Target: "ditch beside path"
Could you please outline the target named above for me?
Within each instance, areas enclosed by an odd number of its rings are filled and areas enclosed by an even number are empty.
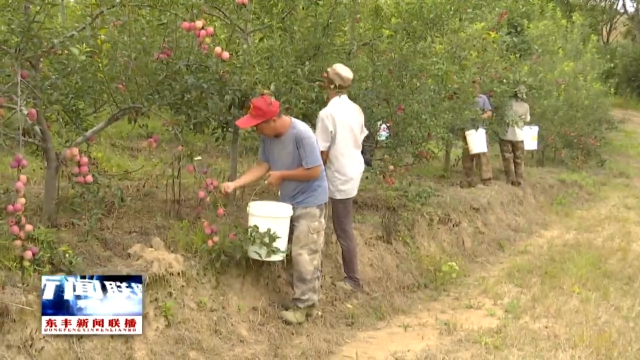
[[[640,112],[615,109],[614,115],[625,120],[625,124],[614,140],[614,159],[606,174],[594,175],[592,183],[598,183],[599,200],[586,209],[575,212],[560,212],[551,216],[549,230],[541,231],[508,251],[496,264],[470,276],[454,286],[455,290],[433,302],[426,302],[412,314],[395,318],[372,331],[362,332],[352,341],[340,349],[333,359],[381,360],[392,359],[414,360],[441,359],[554,359],[640,359],[640,282],[636,281],[640,268],[640,191],[640,144],[635,145],[640,136]]]

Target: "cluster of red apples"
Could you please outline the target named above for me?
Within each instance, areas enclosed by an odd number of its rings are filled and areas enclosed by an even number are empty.
[[[209,53],[215,32],[214,27],[205,27],[206,25],[205,20],[198,20],[194,22],[183,22],[180,27],[186,32],[190,32],[194,34],[203,53]],[[220,59],[227,62],[230,58],[230,54],[219,46],[215,46],[211,51],[215,57]]]

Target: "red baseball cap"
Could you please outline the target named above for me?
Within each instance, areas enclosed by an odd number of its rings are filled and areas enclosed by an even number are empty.
[[[280,111],[280,103],[273,98],[267,95],[263,95],[252,99],[250,109],[247,115],[236,121],[237,126],[242,129],[247,129],[258,125],[277,116]]]

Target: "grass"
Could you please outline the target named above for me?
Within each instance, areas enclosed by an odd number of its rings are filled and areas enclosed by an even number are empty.
[[[579,215],[556,231],[546,233],[534,239],[528,249],[514,256],[488,277],[479,293],[504,307],[505,315],[496,327],[468,332],[463,339],[473,343],[473,348],[486,359],[605,359],[636,358],[640,356],[635,327],[640,309],[636,296],[640,291],[640,284],[635,280],[640,264],[634,259],[638,257],[637,226],[638,196],[629,195],[621,208],[617,200],[615,205],[609,201]],[[491,339],[478,344],[476,339]]]
[[[612,103],[612,107],[616,108],[632,110],[640,110],[640,102],[638,99],[626,97],[619,97],[621,96],[614,98],[613,102]]]
[[[173,202],[166,198],[179,143],[158,121],[151,121],[148,132],[120,122],[99,137],[87,150],[98,165],[94,170],[99,186],[80,188],[69,186],[62,177],[60,229],[38,229],[35,241],[50,259],[46,268],[24,270],[7,242],[0,242],[0,284],[8,289],[0,293],[0,331],[11,346],[5,352],[12,358],[77,354],[87,360],[100,359],[117,351],[131,359],[160,359],[185,355],[191,359],[226,358],[330,359],[356,355],[361,359],[386,359],[391,353],[398,359],[472,358],[477,359],[551,359],[634,358],[639,356],[631,325],[637,317],[637,282],[632,281],[640,266],[632,261],[640,249],[633,243],[640,231],[636,226],[640,208],[635,179],[640,173],[635,163],[640,150],[635,141],[640,128],[628,125],[607,148],[612,158],[603,172],[526,168],[531,189],[523,191],[498,183],[495,189],[461,190],[451,184],[460,175],[456,169],[451,179],[436,179],[439,163],[419,164],[396,172],[398,187],[386,187],[376,172],[367,172],[356,208],[356,232],[359,242],[361,270],[368,291],[359,295],[336,292],[330,281],[342,276],[339,247],[329,235],[323,257],[323,297],[320,317],[298,328],[281,325],[274,304],[290,296],[281,264],[228,263],[224,272],[211,270],[211,253],[202,250],[205,239],[194,199],[203,177],[184,174],[180,215],[168,213]],[[135,339],[83,338],[82,342],[60,337],[52,338],[43,350],[33,332],[39,327],[36,272],[142,272],[152,275],[146,294],[145,336]],[[182,141],[186,148],[181,168],[199,155],[196,165],[218,179],[226,178],[228,149],[214,145],[208,137],[190,135]],[[274,190],[249,188],[235,202],[220,197],[202,216],[214,220],[224,232],[245,221],[245,205],[252,197],[275,198]],[[43,169],[33,165],[27,170],[32,186],[27,194],[30,216],[36,224]],[[161,134],[160,146],[152,151],[139,147],[148,133]],[[255,155],[254,148],[241,155],[240,171],[251,165]],[[16,175],[0,168],[0,183],[11,183]],[[227,207],[228,216],[219,220],[213,215],[218,204]],[[145,253],[128,253],[136,244],[156,249]],[[0,152],[0,161],[7,161],[17,149]],[[499,159],[493,150],[494,172],[500,175]],[[37,309],[6,308],[7,302]],[[17,288],[7,300],[2,296]],[[1,195],[8,198],[9,187]]]
[[[621,177],[614,173],[564,171],[557,175],[558,182],[572,186],[554,198],[552,208],[563,208],[548,219],[551,226],[539,230],[515,247],[507,248],[504,256],[489,262],[488,266],[469,271],[470,275],[454,287],[447,296],[425,305],[409,317],[395,320],[388,327],[366,334],[346,347],[343,355],[353,355],[357,351],[360,358],[417,360],[454,359],[631,359],[640,358],[637,327],[640,316],[640,303],[637,299],[640,289],[638,280],[640,248],[638,241],[640,230],[640,197],[637,179],[640,175],[637,138],[640,134],[636,121],[640,120],[639,114],[613,139],[613,146],[608,150],[613,168],[625,169],[627,176]],[[574,198],[585,192],[596,194],[586,206],[578,208]],[[402,333],[393,331],[392,327],[401,325],[410,330]],[[379,343],[400,345],[367,347]]]

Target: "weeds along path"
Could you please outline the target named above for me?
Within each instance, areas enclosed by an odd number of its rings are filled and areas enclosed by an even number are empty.
[[[570,214],[559,212],[551,217],[550,230],[541,231],[511,250],[493,265],[484,268],[455,285],[455,290],[433,302],[427,302],[413,314],[396,318],[372,331],[360,333],[354,341],[341,348],[333,359],[412,359],[601,359],[640,358],[640,299],[640,284],[637,280],[640,264],[637,259],[640,254],[640,177],[640,147],[635,139],[640,138],[640,113],[615,109],[615,116],[626,120],[612,147],[613,158],[605,174],[588,175],[600,193],[598,201],[586,209]]]

